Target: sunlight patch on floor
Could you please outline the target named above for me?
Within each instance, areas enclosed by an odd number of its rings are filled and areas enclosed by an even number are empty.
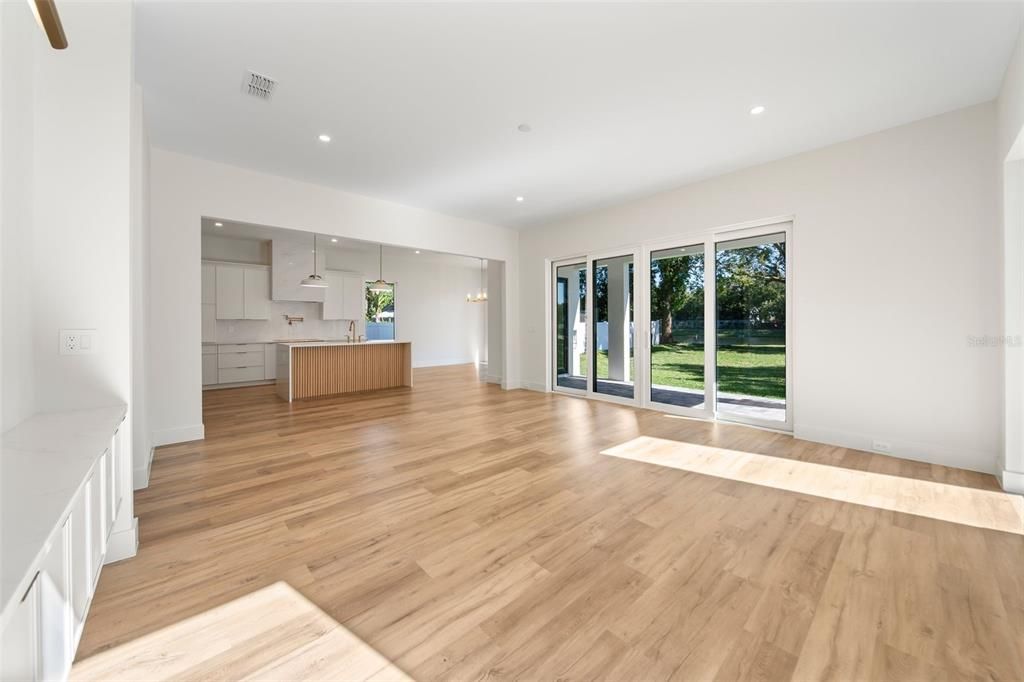
[[[967,525],[1024,535],[1024,498],[1016,495],[863,471],[645,436],[641,436],[601,452],[606,455],[804,494]]]
[[[409,676],[287,584],[278,582],[257,591],[76,663],[71,670],[70,680],[153,680],[190,679],[273,680],[411,680]]]

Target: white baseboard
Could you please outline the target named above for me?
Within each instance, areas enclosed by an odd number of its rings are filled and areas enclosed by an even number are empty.
[[[150,473],[155,450],[152,446],[149,450],[146,463],[144,467],[136,467],[133,472],[133,486],[134,490],[139,490],[147,488],[149,484]]]
[[[886,439],[891,445],[891,451],[882,453],[872,449],[873,437],[864,434],[844,432],[824,428],[795,425],[793,434],[795,438],[885,455],[898,458],[963,469],[994,475],[999,471],[998,456],[994,453],[974,453],[963,450],[950,450],[936,444]]]
[[[110,534],[106,554],[103,562],[107,564],[133,557],[136,555],[138,547],[138,517],[132,519],[130,528],[120,531],[115,531]]]
[[[163,445],[200,440],[204,439],[204,424],[192,425],[154,431],[152,435],[152,442],[154,448]]]
[[[1008,492],[1024,495],[1024,472],[1016,472],[1004,469],[1001,473],[1000,480],[1003,489]]]
[[[545,383],[532,382],[528,381],[519,381],[519,387],[524,389],[541,392],[547,392],[547,388]]]

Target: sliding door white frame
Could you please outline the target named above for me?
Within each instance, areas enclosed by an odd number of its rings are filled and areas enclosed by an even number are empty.
[[[757,227],[717,231],[712,234],[705,251],[708,265],[705,270],[705,368],[710,363],[715,381],[715,420],[739,423],[777,431],[793,432],[793,404],[792,311],[792,264],[793,260],[792,239],[792,219],[782,222],[768,223]],[[786,246],[786,272],[785,295],[786,300],[785,351],[785,379],[786,389],[784,421],[761,419],[718,410],[717,393],[717,312],[716,290],[714,275],[718,243],[740,239],[784,233]],[[712,285],[707,284],[710,272]],[[708,329],[710,325],[711,332],[709,337]],[[707,341],[712,338],[710,346]]]
[[[589,368],[587,374],[587,389],[577,389],[565,386],[559,386],[557,380],[558,360],[555,356],[557,348],[554,337],[557,330],[557,272],[559,267],[582,264],[589,269],[589,262],[586,256],[577,257],[560,259],[548,262],[547,275],[547,307],[548,311],[547,320],[547,389],[556,392],[583,397],[587,396],[592,378]],[[590,295],[589,291],[590,283],[587,276],[587,287],[588,307]],[[589,333],[589,322],[586,336],[588,349],[590,348]]]
[[[643,373],[640,368],[645,366],[642,353],[643,344],[640,340],[639,300],[645,297],[640,296],[638,275],[639,265],[639,248],[630,246],[588,253],[587,260],[587,328],[588,370],[588,388],[587,397],[604,401],[639,407],[644,385]],[[633,293],[632,338],[634,353],[632,368],[633,386],[633,398],[628,398],[596,392],[596,372],[597,340],[595,332],[594,307],[594,284],[595,276],[594,265],[596,261],[621,257],[631,257],[633,261],[633,279],[631,288]]]

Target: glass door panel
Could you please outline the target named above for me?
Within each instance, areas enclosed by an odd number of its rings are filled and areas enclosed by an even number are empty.
[[[586,284],[587,267],[585,262],[555,266],[554,306],[554,357],[555,386],[583,391],[587,390],[586,331]]]
[[[696,245],[652,251],[650,258],[650,316],[651,320],[650,389],[650,402],[685,408],[705,409],[705,349],[704,344],[705,282],[705,245],[701,243]]]
[[[767,235],[717,242],[715,251],[716,337],[715,365],[717,386],[716,411],[724,417],[745,421],[786,423],[786,233]]]
[[[593,390],[597,393],[632,399],[634,395],[635,366],[634,362],[633,255],[602,258],[593,261],[593,312],[592,337],[595,341],[595,351],[590,359],[594,380]]]

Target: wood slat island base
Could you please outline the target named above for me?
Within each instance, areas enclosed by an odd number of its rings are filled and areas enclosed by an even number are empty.
[[[411,342],[380,342],[342,343],[314,343],[282,344],[278,345],[278,395],[286,400],[294,400],[406,386],[412,386]]]

